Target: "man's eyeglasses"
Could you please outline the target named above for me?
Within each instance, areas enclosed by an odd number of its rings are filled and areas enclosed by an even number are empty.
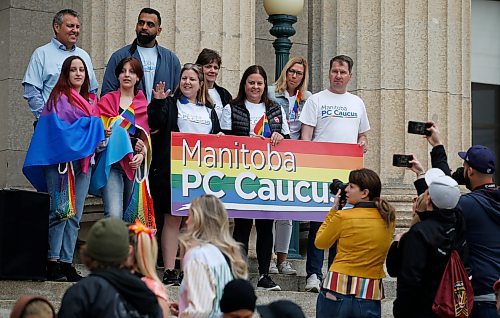
[[[288,72],[289,74],[299,76],[303,76],[304,74],[303,72],[291,69],[289,69]]]

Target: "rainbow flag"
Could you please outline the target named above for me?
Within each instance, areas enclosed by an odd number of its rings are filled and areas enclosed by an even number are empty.
[[[192,198],[208,193],[218,196],[223,202],[231,217],[285,220],[323,221],[332,206],[333,198],[329,190],[329,185],[334,177],[347,183],[350,170],[363,168],[363,150],[359,145],[295,140],[282,140],[278,146],[271,146],[268,140],[258,138],[177,133],[173,132],[171,147],[171,186],[163,191],[171,191],[171,210],[173,215],[187,215]]]
[[[128,134],[134,135],[136,130],[135,123],[135,115],[134,104],[131,104],[126,110],[121,113],[122,121],[119,125],[130,133]]]
[[[299,106],[301,102],[302,94],[300,90],[298,90],[296,94],[296,99],[293,108],[293,112],[294,112],[296,117],[298,116],[299,110]]]
[[[271,137],[271,132],[269,124],[268,119],[265,113],[263,115],[256,124],[254,129],[254,133],[257,135],[259,135],[263,136],[267,138]]]

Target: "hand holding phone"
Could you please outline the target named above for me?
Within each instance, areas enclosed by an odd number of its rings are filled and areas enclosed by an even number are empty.
[[[394,154],[393,157],[393,166],[398,167],[405,167],[410,168],[412,167],[412,163],[409,162],[414,159],[412,155]]]
[[[413,121],[409,121],[408,124],[408,133],[421,135],[430,136],[432,135],[432,132],[426,129],[432,127],[432,123],[419,122]]]

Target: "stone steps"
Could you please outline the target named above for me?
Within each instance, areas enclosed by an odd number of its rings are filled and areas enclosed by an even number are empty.
[[[58,310],[64,292],[73,284],[69,283],[45,282],[17,281],[0,281],[0,317],[9,317],[10,311],[17,298],[24,294],[31,294],[43,296],[50,300]],[[265,304],[281,299],[285,299],[290,300],[298,304],[303,310],[307,317],[315,317],[315,310],[317,294],[313,293],[290,291],[273,292],[265,291],[256,291],[258,305]],[[382,318],[392,317],[392,303],[394,299],[389,297],[382,301]],[[176,301],[178,296],[178,287],[167,287],[169,297],[172,301]]]

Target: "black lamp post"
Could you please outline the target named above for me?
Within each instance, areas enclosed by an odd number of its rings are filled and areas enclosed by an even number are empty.
[[[282,70],[288,61],[292,43],[288,37],[294,36],[296,32],[292,25],[297,22],[297,16],[302,10],[304,4],[304,0],[264,0],[264,6],[266,11],[269,16],[268,21],[273,24],[272,28],[270,30],[271,35],[275,36],[276,38],[273,44],[276,56],[275,69],[275,81],[279,78]],[[303,259],[299,252],[299,233],[300,231],[299,222],[293,220],[292,234],[288,254],[288,258],[293,259]]]
[[[292,25],[297,22],[297,16],[302,10],[304,2],[303,0],[264,0],[264,6],[266,11],[269,16],[268,21],[273,24],[272,28],[270,30],[271,35],[277,37],[273,43],[273,47],[275,48],[276,59],[275,68],[275,79],[277,80],[280,75],[283,68],[288,61],[290,50],[292,46],[292,43],[288,37],[294,36],[296,32]]]
[[[289,37],[294,36],[296,32],[292,25],[297,22],[297,17],[295,16],[284,14],[274,14],[269,16],[268,21],[274,24],[270,30],[271,35],[275,36],[276,38],[273,43],[273,48],[274,46],[276,56],[275,69],[275,80],[278,79],[284,66],[288,62],[290,50],[292,46],[292,42],[290,41]]]

